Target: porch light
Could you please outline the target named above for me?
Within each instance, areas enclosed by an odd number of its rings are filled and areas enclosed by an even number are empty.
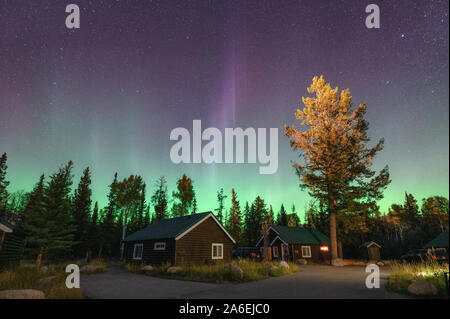
[[[321,246],[320,249],[322,251],[328,251],[328,246]]]

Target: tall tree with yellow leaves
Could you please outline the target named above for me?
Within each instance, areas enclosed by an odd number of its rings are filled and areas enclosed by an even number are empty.
[[[373,147],[366,146],[371,139],[367,136],[368,124],[364,119],[366,104],[360,104],[355,110],[352,106],[349,88],[338,93],[338,88],[334,88],[321,77],[314,77],[308,92],[315,96],[301,98],[305,108],[297,110],[296,117],[302,126],[303,130],[299,130],[293,126],[285,126],[285,134],[290,140],[291,147],[295,150],[301,150],[300,158],[302,162],[293,164],[301,182],[300,187],[309,189],[309,194],[327,205],[330,224],[331,256],[333,265],[343,265],[338,256],[336,228],[336,213],[350,211],[363,211],[376,205],[376,201],[383,197],[382,192],[389,183],[389,173],[387,165],[377,176],[370,168],[377,152],[383,149],[384,140],[382,139]]]

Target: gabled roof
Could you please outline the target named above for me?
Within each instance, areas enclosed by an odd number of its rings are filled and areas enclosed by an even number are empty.
[[[0,217],[0,230],[4,232],[9,233],[13,232],[16,228],[16,227],[7,221]]]
[[[371,241],[367,241],[360,245],[360,248],[364,248],[363,247],[367,248],[373,245],[377,246],[377,247],[381,248],[381,245],[380,245],[375,242]]]
[[[449,246],[449,231],[447,230],[441,233],[436,237],[425,245],[424,247],[427,248],[435,247],[436,248],[448,248]]]
[[[306,227],[300,227],[278,226],[271,226],[270,229],[276,233],[278,238],[282,241],[288,244],[329,244],[330,242],[329,238],[324,234],[318,230]],[[255,246],[259,244],[263,237],[262,236]],[[272,243],[275,241],[273,239]]]
[[[165,219],[162,220],[128,236],[124,240],[125,242],[158,239],[164,239],[173,238],[177,241],[202,222],[208,218],[212,218],[231,240],[234,244],[235,241],[222,226],[211,212],[205,212],[203,213],[193,214],[175,218]]]

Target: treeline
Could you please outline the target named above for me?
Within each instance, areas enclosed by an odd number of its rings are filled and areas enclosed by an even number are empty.
[[[30,258],[66,259],[83,257],[87,254],[100,257],[120,257],[120,242],[123,237],[162,219],[198,213],[198,205],[192,179],[184,175],[177,180],[175,190],[170,195],[165,177],[161,177],[151,186],[152,190],[150,198],[146,198],[147,187],[141,176],[133,175],[120,180],[116,172],[108,189],[108,204],[104,207],[100,208],[97,202],[92,202],[91,173],[89,168],[85,169],[76,187],[73,190],[73,165],[71,161],[49,176],[42,175],[30,193],[18,192],[8,193],[7,168],[7,157],[4,153],[0,158],[0,216],[14,222],[27,233],[27,251]],[[357,211],[343,209],[337,213],[337,237],[342,243],[345,257],[358,257],[360,244],[366,241],[374,241],[382,245],[383,258],[396,258],[411,248],[419,248],[442,231],[448,229],[449,221],[448,199],[437,196],[424,199],[420,207],[416,199],[410,194],[406,194],[404,203],[392,205],[387,214],[382,214],[376,205],[371,205]],[[305,209],[305,221],[301,221],[294,205],[287,211],[283,205],[276,211],[258,195],[252,202],[245,201],[241,203],[235,188],[228,194],[221,188],[217,193],[217,208],[212,209],[215,215],[237,242],[237,246],[254,246],[260,237],[264,223],[288,226],[305,226],[315,228],[328,235],[330,234],[329,216],[326,203],[322,201],[311,202]]]
[[[97,202],[92,202],[91,173],[89,167],[85,169],[76,187],[73,190],[73,163],[70,161],[54,173],[48,176],[41,175],[31,192],[27,193],[21,192],[8,193],[9,182],[6,177],[7,167],[7,156],[5,152],[0,159],[0,215],[13,222],[24,230],[26,234],[27,250],[29,257],[54,259],[77,258],[88,255],[102,257],[119,257],[122,238],[153,223],[165,218],[178,217],[199,212],[192,179],[184,175],[176,181],[176,189],[170,195],[165,177],[160,177],[153,186],[153,192],[150,198],[146,198],[146,185],[141,176],[133,175],[120,180],[116,172],[108,190],[108,203],[106,207],[100,208]],[[282,205],[276,217],[271,205],[267,205],[259,195],[252,203],[246,202],[242,210],[236,191],[232,188],[229,203],[225,201],[228,197],[221,188],[217,193],[218,208],[214,209],[214,214],[236,240],[239,246],[245,245],[253,246],[260,237],[263,223],[299,226],[300,221],[293,205],[291,213],[287,213]],[[230,203],[231,209],[226,208]]]
[[[341,212],[337,215],[337,228],[338,238],[342,243],[345,258],[360,256],[359,248],[362,242],[374,241],[382,245],[382,258],[397,258],[411,249],[421,248],[429,241],[443,231],[449,229],[449,202],[447,198],[440,196],[434,196],[423,199],[420,206],[412,194],[406,193],[403,204],[392,204],[387,214],[383,214],[376,208],[357,213]],[[329,234],[329,220],[325,205],[311,203],[306,211],[307,225]]]

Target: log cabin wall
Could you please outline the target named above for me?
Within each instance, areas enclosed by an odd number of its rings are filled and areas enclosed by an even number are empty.
[[[150,240],[127,242],[125,244],[125,257],[127,261],[135,263],[142,263],[148,265],[156,265],[166,263],[175,264],[175,241],[172,237],[171,239],[162,239]],[[143,243],[143,255],[141,260],[137,260],[133,259],[134,245]],[[154,250],[154,243],[166,242],[166,246],[165,250]]]
[[[218,262],[230,262],[232,258],[232,247],[233,243],[230,239],[217,224],[212,218],[207,218],[183,237],[176,241],[176,253],[175,264],[198,264]],[[212,243],[223,243],[223,259],[212,259]]]

